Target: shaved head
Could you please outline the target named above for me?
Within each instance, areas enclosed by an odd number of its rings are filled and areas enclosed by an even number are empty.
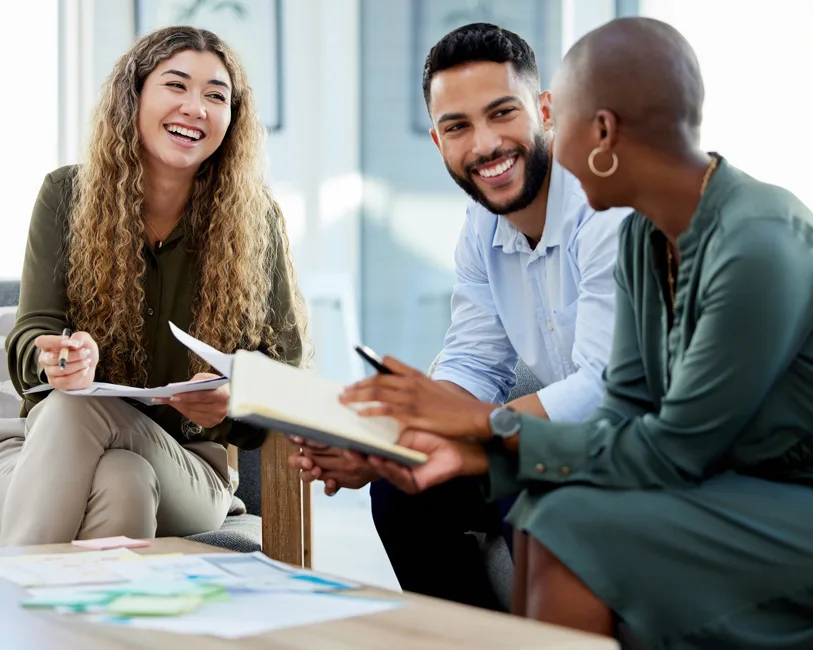
[[[662,149],[696,147],[698,143],[704,97],[704,88],[698,62],[693,50],[685,38],[670,25],[653,19],[636,17],[615,20],[587,34],[569,50],[553,81],[554,114],[557,96],[567,97],[566,106],[579,111],[583,119],[592,119],[599,110],[611,111],[617,118],[618,127],[629,136]]]

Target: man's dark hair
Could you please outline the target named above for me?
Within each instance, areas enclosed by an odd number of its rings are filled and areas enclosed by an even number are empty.
[[[445,35],[430,51],[425,62],[422,81],[423,92],[427,107],[429,107],[431,81],[436,73],[467,63],[481,62],[510,63],[518,74],[526,76],[538,86],[539,82],[539,74],[534,52],[525,40],[513,32],[488,23],[473,23],[458,28]]]

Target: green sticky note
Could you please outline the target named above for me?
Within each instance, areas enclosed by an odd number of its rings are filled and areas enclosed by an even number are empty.
[[[125,595],[117,598],[107,605],[107,611],[112,614],[122,616],[174,616],[183,614],[193,611],[201,605],[204,599],[201,595],[161,596],[143,596]]]
[[[169,596],[192,595],[200,594],[205,595],[213,591],[223,591],[222,586],[188,580],[166,580],[145,578],[118,585],[112,585],[106,588],[107,592],[116,595],[161,596]]]
[[[63,607],[81,610],[93,606],[100,606],[104,605],[112,600],[115,596],[102,592],[67,592],[63,594],[55,594],[39,597],[32,597],[22,601],[21,606],[28,608],[52,608]]]

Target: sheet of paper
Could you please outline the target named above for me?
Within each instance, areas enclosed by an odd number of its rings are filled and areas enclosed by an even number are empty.
[[[89,388],[80,390],[62,391],[69,395],[77,396],[112,397],[125,397],[135,399],[149,405],[153,398],[167,398],[173,395],[202,390],[213,390],[229,382],[228,377],[218,377],[220,378],[182,382],[154,388],[141,388],[94,382]],[[29,394],[49,391],[53,389],[49,384],[44,384],[23,392]]]
[[[100,538],[85,540],[72,540],[72,545],[82,548],[94,550],[102,550],[120,548],[133,548],[148,547],[152,544],[147,540],[138,540],[123,536]]]
[[[28,597],[21,601],[21,606],[25,608],[68,608],[75,611],[82,611],[88,608],[104,606],[116,597],[113,595],[98,591],[59,588],[42,589],[42,593],[36,594],[30,593]]]
[[[203,597],[199,595],[167,596],[143,595],[125,595],[116,599],[107,606],[108,611],[115,615],[124,616],[176,616],[189,613],[198,608],[203,601]]]
[[[202,634],[232,639],[256,635],[279,629],[317,624],[337,620],[379,613],[403,606],[402,602],[390,600],[362,598],[333,594],[311,593],[300,594],[284,593],[266,593],[234,596],[229,602],[205,603],[195,611],[178,617],[160,618],[144,617],[118,619],[107,616],[93,616],[88,620],[106,624],[186,634]]]
[[[320,574],[313,571],[297,569],[288,565],[272,560],[260,552],[244,554],[205,554],[198,557],[239,579],[241,583],[253,589],[260,589],[280,586],[291,590],[304,591],[346,590],[361,588],[361,584]]]
[[[127,563],[116,567],[117,572],[128,580],[137,580],[142,581],[159,579],[163,581],[196,579],[213,581],[229,579],[233,576],[221,568],[207,561],[201,555],[178,555],[155,558],[144,556],[144,561],[137,563]]]
[[[117,570],[124,566],[140,563],[143,557],[123,547],[113,550],[55,554],[0,557],[0,578],[4,578],[25,587],[72,585],[105,584],[120,582],[125,579]]]
[[[232,367],[234,355],[221,352],[186,333],[171,322],[169,322],[170,329],[175,337],[188,348],[208,363],[220,373],[226,377],[231,377],[232,371]]]

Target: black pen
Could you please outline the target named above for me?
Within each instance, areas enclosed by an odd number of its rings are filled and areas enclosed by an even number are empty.
[[[65,370],[69,353],[69,348],[64,347],[60,349],[59,358],[59,368]],[[70,338],[72,335],[72,331],[68,328],[64,328],[62,334],[63,338]]]
[[[360,345],[355,346],[355,351],[376,370],[379,374],[394,374],[392,370],[384,365],[382,360],[373,350],[366,346]]]

